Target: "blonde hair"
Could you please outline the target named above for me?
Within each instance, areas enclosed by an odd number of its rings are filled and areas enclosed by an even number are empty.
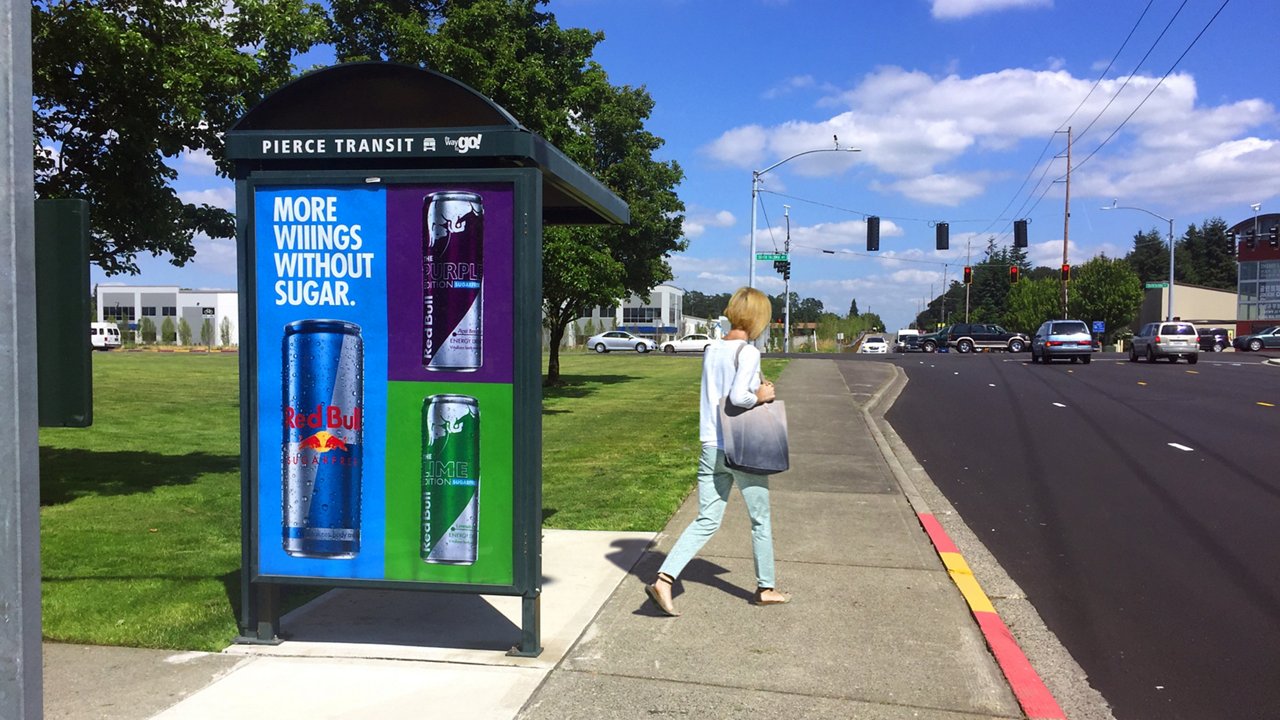
[[[724,313],[732,328],[745,331],[750,339],[754,340],[763,332],[769,323],[772,307],[770,300],[764,293],[756,289],[748,287],[742,287],[733,294],[726,307]]]

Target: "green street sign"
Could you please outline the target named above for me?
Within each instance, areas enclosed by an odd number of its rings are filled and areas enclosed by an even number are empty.
[[[757,261],[764,260],[785,261],[789,259],[788,253],[757,253],[755,257]]]
[[[1145,285],[1145,289],[1161,289],[1170,287],[1168,282],[1146,282]]]

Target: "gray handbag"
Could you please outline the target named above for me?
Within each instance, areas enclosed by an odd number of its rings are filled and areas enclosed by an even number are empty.
[[[719,412],[725,447],[726,465],[737,470],[754,474],[768,475],[785,471],[789,468],[789,446],[785,403],[777,400],[767,403],[758,403],[750,408],[742,408],[735,405],[726,397],[721,402]],[[735,370],[742,350],[741,346],[735,356]]]

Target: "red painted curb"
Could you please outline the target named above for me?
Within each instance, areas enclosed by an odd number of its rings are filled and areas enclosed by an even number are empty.
[[[1021,649],[1011,632],[996,612],[973,611],[971,606],[971,610],[999,666],[1024,712],[1032,720],[1066,720],[1065,714]],[[961,554],[934,515],[920,512],[917,517],[938,552]]]

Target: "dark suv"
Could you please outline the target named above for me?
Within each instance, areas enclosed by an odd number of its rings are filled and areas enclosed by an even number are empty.
[[[1199,346],[1202,351],[1221,352],[1232,344],[1227,330],[1222,328],[1197,328],[1199,340]]]
[[[1029,339],[1025,334],[1008,331],[998,325],[977,323],[958,323],[948,329],[946,344],[964,355],[980,349],[993,350],[1005,350],[1016,353],[1021,352],[1029,347]]]

